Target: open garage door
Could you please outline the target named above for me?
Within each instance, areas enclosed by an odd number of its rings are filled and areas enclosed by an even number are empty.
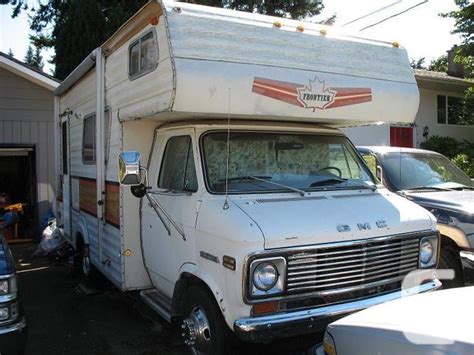
[[[35,150],[33,146],[25,146],[9,145],[11,146],[0,145],[0,215],[4,215],[5,209],[9,206],[16,204],[21,204],[20,222],[17,227],[4,232],[5,236],[10,239],[17,238],[32,238],[35,234],[35,229],[37,225],[38,217],[36,191]]]

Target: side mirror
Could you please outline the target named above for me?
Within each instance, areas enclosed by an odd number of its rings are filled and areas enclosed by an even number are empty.
[[[127,151],[119,154],[119,171],[118,175],[120,184],[125,185],[130,185],[132,186],[141,184],[141,175],[140,162],[141,156],[139,152],[135,151]]]
[[[381,166],[379,165],[377,165],[376,170],[376,176],[382,184],[384,184],[383,177],[383,171]]]

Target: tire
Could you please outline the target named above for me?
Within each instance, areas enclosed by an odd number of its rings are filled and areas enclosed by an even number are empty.
[[[99,280],[100,273],[91,262],[90,253],[88,244],[81,243],[79,254],[79,260],[78,260],[81,273],[85,278],[85,279],[89,281],[96,282]]]
[[[225,322],[221,312],[216,303],[213,295],[201,286],[191,286],[186,293],[183,308],[184,319],[181,324],[181,329],[182,335],[185,339],[185,344],[189,346],[193,354],[205,355],[214,355],[229,354],[233,353],[232,346],[234,343],[234,335]],[[208,327],[203,327],[202,336],[197,339],[194,345],[187,342],[189,338],[189,327],[186,322],[196,317],[196,314],[204,315],[204,317],[207,322]]]
[[[443,288],[449,288],[460,287],[464,286],[463,273],[462,268],[459,257],[455,253],[454,251],[449,250],[445,249],[441,249],[441,253],[439,262],[438,269],[450,269],[454,270],[455,274],[455,278],[451,280],[442,280]]]

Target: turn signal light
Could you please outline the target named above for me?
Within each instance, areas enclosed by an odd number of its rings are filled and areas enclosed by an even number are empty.
[[[253,314],[257,315],[258,314],[272,313],[278,311],[279,306],[279,302],[277,301],[269,301],[271,302],[266,302],[255,304],[253,307]]]

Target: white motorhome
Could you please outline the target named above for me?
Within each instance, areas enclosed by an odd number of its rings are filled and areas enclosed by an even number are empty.
[[[123,291],[140,290],[144,301],[169,321],[180,321],[186,344],[199,353],[223,353],[230,331],[246,341],[263,341],[321,330],[336,317],[399,297],[402,278],[413,270],[437,267],[438,235],[434,217],[424,209],[388,191],[376,181],[348,139],[335,127],[380,121],[391,122],[412,122],[418,107],[418,90],[405,50],[394,43],[383,43],[347,36],[320,25],[229,10],[167,1],[151,1],[90,55],[57,87],[55,105],[58,154],[57,215],[70,243],[81,253],[83,271],[88,275],[94,267]],[[416,290],[423,292],[440,288],[440,282],[431,273]]]

